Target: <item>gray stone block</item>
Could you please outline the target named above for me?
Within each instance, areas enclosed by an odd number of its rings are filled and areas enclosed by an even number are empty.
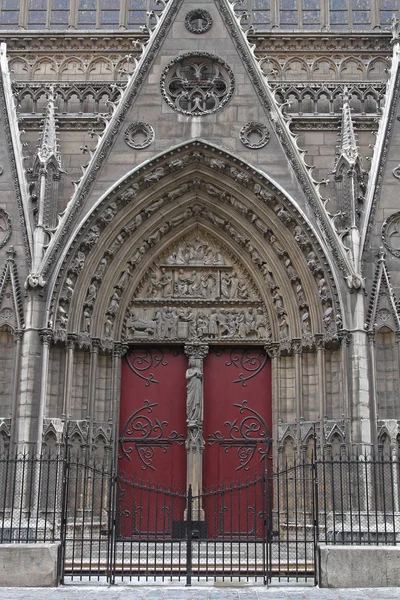
[[[35,544],[0,544],[0,587],[58,587],[58,556],[60,544],[54,543],[39,543]]]
[[[333,546],[319,545],[320,575],[319,586],[325,588],[362,588],[385,587],[400,587],[400,547],[392,546],[351,546],[337,545]]]

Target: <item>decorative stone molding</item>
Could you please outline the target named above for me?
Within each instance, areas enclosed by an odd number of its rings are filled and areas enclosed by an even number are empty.
[[[223,60],[213,54],[198,52],[194,52],[181,55],[170,62],[164,70],[161,79],[161,94],[168,105],[175,110],[186,115],[199,116],[213,113],[223,108],[230,100],[233,94],[235,87],[233,71]]]
[[[311,333],[309,304],[299,272],[292,262],[292,251],[283,236],[277,239],[273,224],[276,217],[282,222],[303,256],[308,270],[315,279],[324,314],[323,322],[326,338],[333,339],[337,327],[341,322],[337,294],[327,262],[322,260],[318,242],[307,223],[282,193],[240,161],[232,163],[229,155],[204,143],[195,141],[187,145],[179,152],[168,153],[135,172],[129,182],[124,182],[91,214],[91,218],[75,238],[67,256],[68,264],[60,271],[54,292],[49,327],[67,328],[71,299],[77,286],[77,281],[91,252],[95,252],[104,230],[111,226],[115,214],[132,204],[128,219],[124,220],[122,228],[115,229],[102,256],[96,259],[96,267],[87,288],[86,297],[80,300],[86,311],[81,317],[81,331],[91,332],[92,315],[102,282],[121,248],[126,248],[130,236],[141,229],[146,233],[139,238],[132,255],[115,276],[114,290],[107,306],[104,330],[97,336],[114,339],[113,324],[125,289],[139,265],[154,246],[163,246],[162,238],[189,221],[207,221],[245,251],[249,261],[254,264],[271,290],[271,298],[278,320],[281,340],[289,339],[290,326],[282,294],[264,257],[257,251],[258,243],[246,236],[262,235],[285,270],[297,302],[302,333],[306,344]],[[200,276],[196,265],[182,265],[158,264],[157,269],[166,268],[167,272],[149,273],[147,287],[154,280],[151,294],[147,299],[147,304],[173,300],[161,279],[169,279],[167,270],[187,269],[187,279],[193,270]],[[226,186],[210,182],[210,177],[192,178],[171,189],[170,180],[192,163],[204,164],[213,178],[226,179]],[[207,202],[217,199],[216,205],[228,214],[236,213],[237,226],[202,201],[187,206],[178,214],[175,209],[176,203],[194,190],[207,196]],[[195,306],[196,294],[187,282],[187,290],[182,289],[184,305],[191,308]],[[164,221],[149,230],[145,222],[163,207]],[[262,202],[270,212],[266,220],[253,210],[252,202]],[[226,189],[239,185],[250,202],[245,203]],[[158,191],[168,183],[167,193],[154,194],[151,188],[156,185]],[[147,202],[137,201],[142,190],[146,190]],[[143,320],[155,320],[149,315],[143,315]],[[251,299],[248,291],[243,301]],[[201,270],[211,270],[205,264]],[[212,268],[223,269],[223,264]],[[214,286],[210,278],[210,289]]]
[[[206,10],[198,8],[190,11],[186,14],[184,23],[188,31],[195,34],[201,34],[206,32],[210,30],[212,26],[213,22],[212,18],[209,12]]]
[[[16,253],[12,245],[7,252],[7,261],[0,275],[0,325],[4,324],[8,325],[15,331],[24,329],[24,316],[23,301],[15,257]]]
[[[7,211],[0,207],[0,249],[6,245],[10,238],[12,231],[11,219]]]
[[[264,147],[269,142],[270,138],[270,134],[267,126],[261,123],[255,122],[249,122],[244,125],[241,129],[239,134],[240,140],[243,145],[251,149],[258,149]]]
[[[155,137],[155,133],[153,127],[147,123],[143,122],[134,122],[125,129],[124,139],[127,145],[135,149],[143,149],[149,146],[153,142]]]
[[[209,346],[205,344],[186,344],[184,347],[184,351],[186,355],[194,358],[203,359],[208,355],[209,351]]]
[[[387,250],[395,257],[400,258],[400,211],[398,211],[389,216],[384,222],[382,226],[382,231],[381,238],[384,245]]]

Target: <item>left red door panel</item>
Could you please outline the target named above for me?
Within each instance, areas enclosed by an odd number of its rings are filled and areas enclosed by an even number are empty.
[[[185,492],[186,483],[186,452],[184,443],[186,435],[186,385],[185,374],[187,367],[187,358],[183,352],[175,349],[142,347],[131,349],[124,358],[122,366],[120,416],[119,463],[119,532],[121,537],[130,538],[137,535],[166,536],[172,533],[172,522],[182,520],[182,504],[169,494],[170,490]],[[155,491],[154,486],[165,488],[165,494]]]

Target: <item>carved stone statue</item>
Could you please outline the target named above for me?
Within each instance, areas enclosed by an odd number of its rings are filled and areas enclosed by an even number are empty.
[[[187,390],[187,423],[189,428],[190,428],[202,425],[203,415],[203,382],[202,363],[202,359],[189,357],[189,365],[186,372]]]

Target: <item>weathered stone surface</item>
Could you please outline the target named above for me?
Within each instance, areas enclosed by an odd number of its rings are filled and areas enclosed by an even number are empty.
[[[400,548],[393,546],[344,546],[340,545],[330,546],[319,546],[320,562],[320,586],[332,588],[373,587],[391,587],[400,586]]]
[[[58,587],[58,555],[60,544],[42,543],[35,544],[0,544],[0,587]]]

